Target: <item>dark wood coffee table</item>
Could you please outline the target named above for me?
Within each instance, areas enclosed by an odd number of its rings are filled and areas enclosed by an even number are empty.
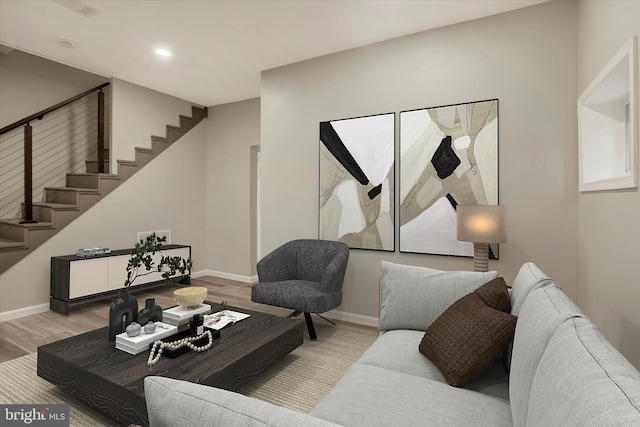
[[[303,343],[303,324],[301,320],[280,317],[249,310],[224,306],[229,309],[249,314],[250,317],[222,329],[220,338],[215,340],[212,349],[199,353],[190,351],[174,359],[164,357],[150,370],[147,365],[148,351],[135,355],[116,349],[113,341],[108,341],[108,327],[38,347],[37,375],[63,389],[66,393],[98,410],[122,424],[132,424],[149,425],[143,387],[144,378],[149,375],[163,376],[233,390],[260,374]],[[210,303],[214,312],[221,310],[221,305]]]

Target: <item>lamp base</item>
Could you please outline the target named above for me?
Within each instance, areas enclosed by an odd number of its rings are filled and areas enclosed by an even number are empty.
[[[474,243],[474,272],[488,272],[489,243]]]

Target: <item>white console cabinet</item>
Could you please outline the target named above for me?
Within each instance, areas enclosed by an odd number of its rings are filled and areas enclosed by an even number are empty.
[[[113,251],[109,254],[86,258],[73,255],[51,257],[51,279],[50,310],[68,315],[70,305],[92,299],[98,298],[117,293],[123,287],[127,273],[126,268],[130,258],[131,249]],[[138,277],[132,284],[132,288],[160,285],[164,283],[160,272],[155,272]],[[191,257],[191,247],[182,245],[166,245],[162,252],[162,256],[180,256],[186,259]],[[190,276],[184,276],[180,279],[180,283],[190,284]],[[156,264],[160,259],[161,254],[156,254]]]

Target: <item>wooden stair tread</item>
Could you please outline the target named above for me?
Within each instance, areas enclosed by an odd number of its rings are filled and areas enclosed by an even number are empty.
[[[94,193],[99,193],[98,189],[79,187],[44,187],[44,190],[67,191],[73,192]]]
[[[54,223],[49,222],[45,222],[29,223],[21,224],[22,218],[10,218],[8,219],[0,219],[0,224],[22,227],[30,229],[52,228]]]
[[[96,194],[100,194],[100,193],[99,189],[94,188],[78,187],[49,187],[45,189],[59,191],[69,191],[81,193]]]
[[[15,241],[2,238],[0,238],[0,249],[26,249],[27,247],[25,243],[23,242]]]
[[[92,177],[96,176],[100,178],[118,178],[118,174],[104,173],[67,173],[68,176],[79,177]]]
[[[56,210],[76,210],[78,209],[77,205],[73,204],[69,204],[50,202],[46,202],[43,201],[39,202],[35,202],[34,201],[33,206],[46,207]]]

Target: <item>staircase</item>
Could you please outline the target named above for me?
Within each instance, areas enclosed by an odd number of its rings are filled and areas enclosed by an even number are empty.
[[[208,116],[206,108],[192,107],[192,117],[180,116],[180,126],[166,125],[166,137],[151,136],[152,144],[151,149],[136,147],[134,161],[118,160],[118,175],[97,172],[97,161],[86,161],[86,173],[67,173],[65,187],[45,187],[42,202],[33,202],[33,216],[36,223],[20,224],[21,219],[0,219],[0,275],[77,218],[138,171],[190,130]],[[107,161],[105,169],[109,170]],[[109,158],[107,153],[104,157]]]

